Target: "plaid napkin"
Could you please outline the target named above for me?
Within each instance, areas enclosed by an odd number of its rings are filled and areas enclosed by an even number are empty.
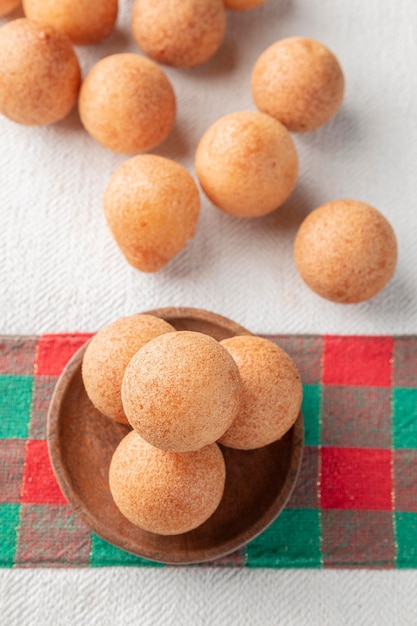
[[[213,564],[227,566],[280,568],[287,567],[356,567],[389,568],[417,567],[417,337],[268,336],[288,352],[299,367],[304,385],[305,452],[299,480],[287,507],[272,526],[244,549]],[[153,566],[158,565],[115,548],[90,531],[73,512],[60,491],[50,465],[45,437],[46,417],[50,397],[58,377],[68,359],[91,335],[74,334],[25,337],[0,337],[0,567],[55,566],[59,567],[124,565]]]

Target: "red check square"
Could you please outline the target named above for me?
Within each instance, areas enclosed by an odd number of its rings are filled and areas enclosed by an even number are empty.
[[[59,376],[69,360],[77,350],[85,344],[92,334],[81,333],[76,335],[44,335],[39,338],[37,353],[35,364],[35,375],[42,376]]]
[[[323,371],[323,384],[390,387],[392,379],[394,341],[392,337],[349,337],[327,336],[325,340]]]
[[[321,480],[321,505],[323,509],[339,509],[392,510],[393,506],[392,497],[393,482],[392,477],[392,451],[385,449],[375,449],[322,447]]]
[[[56,481],[50,462],[46,441],[32,440],[28,440],[26,446],[25,464],[21,502],[35,504],[66,504],[66,501]]]

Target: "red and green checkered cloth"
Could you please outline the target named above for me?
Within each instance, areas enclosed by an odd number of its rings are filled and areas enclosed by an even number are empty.
[[[300,370],[304,386],[305,452],[298,483],[287,507],[272,526],[244,549],[220,561],[216,565],[281,568],[288,567],[351,567],[394,568],[417,567],[417,337],[272,336],[274,340],[292,356]],[[70,334],[30,337],[0,337],[0,567],[133,565],[138,566],[158,565],[115,548],[90,531],[67,504],[55,480],[49,461],[46,440],[46,416],[50,397],[60,372],[71,355],[88,339],[89,335]]]

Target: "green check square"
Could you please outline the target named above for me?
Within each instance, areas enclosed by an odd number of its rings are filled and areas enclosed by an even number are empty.
[[[26,439],[28,434],[32,396],[33,380],[33,376],[16,376],[0,375],[0,438],[5,439]]]
[[[140,557],[120,549],[104,540],[97,535],[93,533],[91,540],[90,563],[91,567],[124,566],[163,567],[163,564],[154,562]]]
[[[397,568],[413,568],[417,567],[417,513],[413,512],[395,512],[395,526],[397,549]]]
[[[413,388],[393,388],[393,439],[395,448],[417,448],[417,389]]]
[[[319,568],[321,564],[321,534],[320,511],[313,509],[286,509],[280,515],[276,521],[257,538],[247,545],[247,567],[272,568]]]
[[[305,445],[318,446],[321,442],[321,418],[322,396],[322,385],[303,385],[303,395],[302,410],[304,419],[305,437]]]
[[[17,534],[20,518],[20,505],[16,504],[0,504],[0,568],[11,567],[13,566],[15,557],[17,541]]]

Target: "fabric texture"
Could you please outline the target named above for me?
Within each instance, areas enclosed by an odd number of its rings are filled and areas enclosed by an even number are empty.
[[[284,336],[268,336],[292,356],[300,371],[304,387],[305,450],[298,482],[287,506],[276,521],[260,536],[231,557],[211,564],[217,566],[260,568],[316,568],[343,567],[396,568],[417,567],[417,482],[414,477],[417,458],[417,389],[415,376],[417,357],[417,336]],[[62,334],[27,337],[2,336],[0,342],[0,564],[4,567],[52,566],[57,567],[130,565],[151,566],[156,564],[125,552],[111,545],[89,530],[66,502],[56,482],[49,460],[46,438],[46,416],[50,397],[59,375],[70,357],[91,336],[86,334]]]
[[[410,65],[417,56],[417,3],[412,0],[394,2],[387,0],[270,0],[253,11],[230,11],[227,15],[227,34],[223,47],[209,63],[187,70],[164,67],[177,96],[178,114],[174,131],[153,153],[174,159],[194,173],[194,156],[199,141],[206,129],[219,118],[234,111],[255,110],[250,90],[251,71],[259,55],[270,45],[283,37],[302,36],[320,40],[337,54],[346,76],[346,96],[340,112],[329,124],[313,133],[293,135],[300,158],[300,177],[295,191],[281,209],[261,219],[241,220],[217,210],[201,192],[202,209],[195,237],[168,266],[155,274],[145,274],[130,267],[111,236],[103,215],[103,193],[113,172],[127,157],[104,149],[83,130],[76,110],[65,120],[48,128],[22,127],[0,116],[0,160],[1,166],[0,205],[2,224],[0,231],[0,279],[3,290],[0,321],[1,334],[26,334],[52,332],[94,331],[119,317],[163,306],[193,306],[223,314],[257,333],[408,334],[416,333],[417,304],[415,272],[417,253],[414,231],[416,187],[414,168],[417,158],[416,74]],[[342,198],[364,200],[379,209],[391,223],[399,239],[399,265],[394,279],[383,292],[370,301],[356,306],[334,305],[308,290],[295,270],[293,244],[297,228],[308,213],[325,202]],[[102,56],[122,52],[140,53],[129,30],[132,0],[121,0],[117,26],[111,37],[99,45],[77,48],[84,75]]]

